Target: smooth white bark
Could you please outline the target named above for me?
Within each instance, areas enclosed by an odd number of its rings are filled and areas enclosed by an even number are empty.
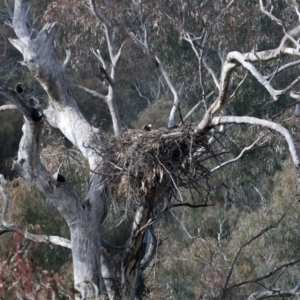
[[[227,116],[223,117],[217,117],[212,120],[210,124],[214,126],[219,125],[232,123],[243,124],[248,124],[261,126],[276,131],[282,135],[285,139],[288,145],[289,149],[294,164],[298,169],[300,166],[300,161],[297,149],[295,143],[295,142],[291,134],[288,129],[284,128],[282,125],[266,120],[264,120],[252,117],[242,116],[244,117],[230,116]]]

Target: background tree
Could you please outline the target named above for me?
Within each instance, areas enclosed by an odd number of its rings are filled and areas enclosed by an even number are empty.
[[[293,115],[298,116],[296,102],[292,103],[288,98],[298,99],[297,85],[300,80],[297,76],[299,27],[293,27],[299,18],[298,5],[278,1],[273,9],[264,6],[262,1],[244,4],[232,2],[191,1],[187,2],[108,2],[103,7],[92,1],[53,1],[39,6],[39,10],[29,9],[28,1],[17,0],[14,4],[12,27],[17,37],[9,41],[23,56],[21,65],[41,84],[37,85],[27,78],[13,88],[1,87],[0,94],[16,106],[2,106],[1,111],[16,108],[24,115],[23,133],[13,170],[52,203],[66,222],[71,236],[42,235],[38,229],[34,234],[10,221],[7,216],[8,197],[2,188],[4,203],[0,233],[17,232],[34,241],[50,243],[71,249],[75,287],[84,299],[106,293],[110,299],[131,299],[149,292],[152,297],[159,297],[144,287],[144,274],[151,264],[161,243],[158,229],[166,231],[175,240],[174,223],[162,225],[161,215],[166,212],[176,220],[192,242],[185,243],[187,253],[194,252],[202,261],[188,266],[195,271],[189,274],[191,282],[199,269],[205,269],[208,274],[205,278],[198,274],[202,283],[194,288],[171,290],[167,292],[175,297],[229,298],[247,295],[251,300],[271,296],[290,297],[298,295],[298,285],[281,279],[294,277],[294,271],[285,274],[281,272],[298,264],[297,244],[284,242],[285,246],[274,254],[272,260],[257,247],[262,260],[251,258],[241,261],[240,257],[245,249],[252,247],[273,229],[286,226],[290,219],[296,224],[298,218],[290,212],[296,209],[295,204],[289,203],[279,212],[280,203],[268,209],[272,217],[267,223],[265,193],[281,201],[281,197],[270,191],[271,183],[265,183],[263,193],[252,180],[251,194],[243,185],[253,178],[268,181],[260,170],[267,170],[272,177],[280,159],[286,159],[280,136],[287,142],[297,181],[299,176],[299,159],[295,142],[289,130],[280,124],[288,114],[289,107],[296,107]],[[197,235],[191,235],[174,210],[182,207],[182,215],[187,214],[187,209],[221,203],[225,201],[224,207],[200,214],[201,218],[210,218],[209,226],[196,226]],[[156,122],[156,129],[150,132],[127,129],[148,119],[159,112],[161,116]],[[62,21],[62,29],[55,41],[58,23],[48,23],[39,31],[35,30],[45,21],[53,21],[59,17]],[[75,50],[75,58],[67,50],[65,62],[59,64],[63,51],[58,41]],[[256,162],[262,159],[261,149],[271,145],[266,149],[270,154],[263,167]],[[240,224],[254,230],[243,235],[234,228]],[[66,150],[58,161],[50,159],[51,152]],[[88,106],[84,99],[75,103],[75,98],[86,97],[83,91],[94,98]],[[263,225],[248,226],[255,213]],[[67,140],[48,147],[61,133]],[[149,105],[139,120],[131,118]],[[238,207],[240,217],[234,216],[237,200],[243,199]],[[246,29],[250,39],[242,42],[241,35]],[[244,135],[248,127],[228,124],[250,124],[250,134]],[[251,159],[238,161],[252,150]],[[111,119],[111,133],[104,133],[103,129],[110,129],[107,119]],[[49,134],[51,127],[59,129],[60,133]],[[261,132],[261,128],[274,131],[275,135]],[[264,287],[255,293],[255,282]],[[297,125],[291,121],[292,131],[296,133]],[[292,189],[285,186],[277,189],[281,192]],[[163,261],[173,263],[166,253]],[[133,94],[137,104],[127,100]],[[91,67],[80,71],[87,61]],[[287,254],[286,245],[294,249]],[[278,145],[274,154],[273,141]],[[29,20],[38,16],[34,24]],[[158,128],[166,123],[169,128]],[[68,73],[69,64],[74,72]],[[69,174],[75,169],[77,176]],[[153,228],[157,220],[159,228]],[[66,78],[74,84],[68,85]],[[88,60],[92,53],[94,60]],[[175,279],[170,286],[176,286]],[[80,169],[75,166],[79,161]]]

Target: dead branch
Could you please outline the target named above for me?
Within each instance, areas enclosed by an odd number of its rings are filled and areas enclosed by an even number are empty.
[[[211,174],[227,165],[235,162],[242,158],[245,153],[250,150],[254,148],[261,138],[260,136],[258,139],[254,141],[251,145],[244,148],[243,149],[237,157],[233,159],[227,161],[217,166],[210,171]]]
[[[106,98],[107,97],[102,94],[98,92],[87,88],[79,85],[78,87],[83,90],[87,93],[94,97],[98,98],[102,100],[105,100]]]
[[[5,227],[7,224],[7,218],[8,204],[8,199],[4,189],[5,182],[4,177],[1,173],[0,175],[0,190],[3,200],[2,218],[1,222]]]
[[[14,105],[4,105],[0,106],[0,112],[2,112],[8,110],[15,110],[18,108]]]
[[[173,106],[170,113],[168,123],[168,127],[171,128],[175,126],[175,114],[180,104],[180,99],[178,91],[175,88],[168,73],[163,64],[159,58],[154,52],[149,49],[147,37],[148,37],[147,32],[147,27],[145,24],[144,29],[144,39],[137,37],[134,33],[127,30],[127,32],[130,37],[136,45],[137,45],[144,50],[147,55],[154,61],[156,65],[159,69],[163,76],[173,96]]]
[[[72,54],[70,50],[66,50],[66,57],[64,62],[63,63],[62,68],[63,72],[65,72],[67,67],[68,67],[71,61],[72,55]]]
[[[258,291],[251,294],[248,298],[248,300],[254,300],[265,299],[273,297],[281,298],[285,298],[287,297],[291,299],[291,298],[295,298],[300,296],[300,292],[299,291],[300,287],[300,283],[298,283],[295,287],[289,290],[285,290],[281,288],[274,288],[270,289],[264,288]]]
[[[295,143],[291,134],[288,130],[279,124],[266,120],[258,119],[258,118],[243,116],[245,117],[230,116],[226,116],[224,117],[214,118],[211,123],[212,126],[231,123],[243,124],[248,124],[261,126],[279,132],[285,139],[288,144],[290,153],[292,157],[293,161],[294,164],[296,168],[299,168],[300,164],[300,162],[298,152],[296,148]],[[297,175],[299,175],[298,172],[297,170]]]
[[[56,245],[72,249],[71,242],[70,240],[58,236],[54,236],[35,234],[30,233],[25,229],[23,229],[17,225],[11,224],[3,225],[5,224],[0,224],[0,235],[5,234],[3,233],[14,232],[20,234],[25,238],[37,243],[44,243]]]
[[[242,282],[243,283],[234,284],[228,287],[229,282],[231,278],[235,265],[240,255],[244,249],[254,241],[272,229],[276,228],[284,218],[290,209],[293,203],[293,201],[292,200],[288,207],[283,214],[276,223],[265,228],[261,230],[258,234],[254,236],[240,247],[233,261],[229,272],[226,279],[223,290],[225,291],[242,285],[247,283],[259,281],[266,278],[270,276],[287,266],[290,266],[299,262],[300,262],[300,259],[290,263],[284,264],[274,270],[267,275],[256,279],[254,280]]]
[[[101,55],[99,50],[93,52],[102,64],[100,67],[100,72],[105,80],[106,80],[109,86],[108,94],[105,98],[107,104],[109,109],[112,120],[115,135],[119,136],[122,130],[122,125],[120,121],[119,109],[116,100],[116,90],[115,86],[116,80],[116,73],[121,54],[126,41],[122,43],[117,51],[114,41],[113,34],[113,28],[110,21],[105,17],[97,6],[94,0],[89,0],[89,4],[92,12],[102,24],[105,29],[105,33],[108,50],[111,63],[111,68],[109,73],[103,58]]]
[[[0,176],[0,192],[2,196],[3,200],[3,204],[2,217],[0,224],[0,235],[5,234],[3,233],[13,232],[21,234],[24,238],[40,243],[40,242],[45,243],[62,246],[71,249],[71,241],[67,239],[57,236],[51,236],[39,234],[35,234],[29,233],[26,229],[22,229],[22,228],[14,224],[8,222],[7,219],[8,208],[9,202],[4,187],[5,184],[4,177],[1,173]]]
[[[180,207],[184,206],[194,208],[204,207],[213,206],[216,204],[214,203],[209,203],[211,204],[207,203],[201,204],[196,205],[192,204],[186,202],[186,203],[175,204],[170,207],[170,209],[176,207]]]

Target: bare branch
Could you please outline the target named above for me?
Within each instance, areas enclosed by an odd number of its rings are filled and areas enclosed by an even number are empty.
[[[70,63],[71,62],[72,54],[70,50],[66,50],[66,57],[64,62],[62,66],[62,71],[65,72],[67,67]]]
[[[226,279],[225,285],[224,286],[224,290],[230,289],[242,285],[240,284],[235,284],[229,287],[228,286],[230,280],[232,275],[235,264],[244,248],[251,244],[252,242],[260,237],[270,230],[276,228],[284,218],[291,207],[293,203],[293,201],[292,200],[290,204],[288,207],[281,217],[279,219],[274,225],[271,225],[261,230],[258,234],[254,236],[249,240],[241,246],[234,259],[232,263],[231,268]],[[276,273],[278,270],[280,269],[276,269]],[[258,279],[261,280],[261,279],[262,278]],[[298,262],[300,261],[299,259]],[[254,282],[256,281],[251,281]]]
[[[292,67],[297,66],[300,64],[300,60],[296,60],[298,61],[291,62],[284,65],[279,68],[274,72],[266,76],[263,77],[268,80],[272,80],[273,79],[275,75],[277,75],[281,73],[287,69]]]
[[[173,106],[170,113],[168,123],[168,127],[172,128],[173,127],[175,126],[175,114],[179,107],[180,103],[180,99],[179,95],[172,82],[167,71],[166,70],[163,64],[159,58],[154,52],[149,49],[148,45],[148,41],[140,39],[136,35],[131,32],[127,31],[128,34],[135,43],[146,52],[155,63],[156,65],[160,70],[170,90],[173,95]],[[144,30],[147,31],[146,26],[145,26]],[[144,35],[147,37],[147,34]]]
[[[72,224],[78,216],[78,212],[82,209],[81,203],[72,190],[66,185],[64,176],[60,176],[55,178],[45,169],[40,160],[40,137],[43,125],[43,121],[36,123],[25,118],[25,122],[23,126],[23,135],[21,139],[17,158],[14,161],[12,169],[15,171],[29,183],[34,186],[45,195],[60,212],[68,224]]]
[[[282,27],[286,37],[292,41],[298,49],[299,48],[299,44],[294,38],[291,34],[286,31],[286,27],[283,21],[276,17],[270,12],[268,12],[263,4],[263,0],[259,0],[260,6],[261,11]]]
[[[82,86],[78,86],[78,87],[86,92],[92,96],[98,98],[102,100],[105,100],[106,98],[106,96],[105,96],[100,93],[93,90],[91,90],[87,88]]]
[[[151,106],[151,102],[150,99],[143,95],[140,90],[140,85],[138,80],[137,79],[134,83],[134,86],[139,96],[147,101],[148,106]]]
[[[0,223],[0,235],[1,235],[8,232],[15,232],[20,234],[24,236],[24,238],[31,240],[35,242],[40,242],[57,245],[65,247],[71,249],[71,242],[67,239],[60,237],[56,236],[40,235],[30,233],[26,230],[25,230],[18,226],[13,224],[9,224],[7,221],[8,203],[8,199],[4,189],[5,182],[4,177],[1,173],[0,176],[0,192],[2,196],[4,204],[3,205],[2,215],[2,219]]]
[[[104,67],[100,67],[100,72],[109,85],[109,89],[108,94],[106,98],[106,102],[110,111],[111,116],[115,135],[118,136],[121,134],[122,129],[122,125],[120,121],[119,111],[118,106],[116,100],[116,94],[115,85],[116,71],[118,63],[119,62],[122,50],[126,42],[123,42],[117,53],[115,47],[113,37],[112,27],[110,22],[102,13],[96,5],[95,0],[89,0],[90,8],[94,14],[103,25],[105,29],[105,34],[111,62],[112,66],[109,75],[105,62],[98,49],[97,54],[93,51],[94,55],[99,59],[103,66]]]
[[[121,45],[118,51],[114,57],[113,63],[115,67],[116,65],[117,67],[117,65],[120,60],[121,54],[124,47],[126,43],[126,39]]]
[[[1,235],[8,232],[13,232],[18,233],[24,236],[24,238],[28,239],[34,242],[40,243],[44,243],[56,245],[72,249],[70,240],[57,236],[42,235],[29,233],[28,231],[23,229],[18,226],[11,224],[0,224],[0,235]]]
[[[99,49],[96,50],[96,51],[93,49],[91,49],[92,52],[101,63],[104,68],[106,69],[106,64],[101,54]]]
[[[8,203],[8,199],[4,189],[5,183],[4,177],[1,173],[0,176],[0,192],[2,196],[3,200],[2,218],[1,222],[5,227],[7,224],[7,219]]]
[[[297,79],[284,90],[275,90],[271,85],[254,66],[251,62],[259,61],[266,61],[277,58],[284,53],[288,54],[287,53],[300,55],[300,52],[296,49],[287,48],[288,42],[289,44],[289,39],[285,36],[282,40],[279,47],[276,49],[258,52],[250,52],[243,54],[236,51],[228,53],[226,60],[223,66],[222,71],[220,83],[220,91],[218,97],[208,110],[204,116],[202,121],[199,124],[197,129],[202,130],[207,126],[210,121],[212,117],[219,113],[226,104],[229,99],[230,87],[230,80],[232,73],[237,66],[239,64],[248,70],[268,91],[275,101],[279,96],[284,94],[290,92],[293,87],[300,81]],[[289,35],[296,39],[300,34],[300,26],[289,32]]]
[[[7,100],[11,101],[14,105],[12,106],[5,106],[7,110],[8,109],[13,109],[18,108],[21,113],[34,122],[37,123],[41,121],[43,116],[43,112],[40,106],[38,101],[34,96],[25,94],[24,91],[23,85],[20,83],[18,83],[15,89],[15,90],[7,88],[0,88],[0,95],[4,96]]]
[[[175,204],[170,207],[170,208],[179,207],[185,206],[188,207],[195,208],[204,207],[213,206],[216,204],[214,203],[207,203],[195,205],[188,203],[178,203],[180,204]]]
[[[29,1],[15,1],[14,11],[13,22],[13,27],[17,36],[20,40],[21,41],[23,41],[27,39],[29,35],[28,30],[26,25],[27,17],[27,13]]]
[[[251,294],[248,298],[248,300],[256,300],[269,298],[273,297],[284,298],[288,297],[289,298],[295,298],[300,296],[300,290],[299,292],[300,287],[300,283],[299,283],[292,289],[288,290],[280,289],[282,288],[263,289]]]
[[[104,26],[105,30],[106,37],[107,39],[107,43],[111,60],[113,62],[115,55],[115,48],[112,35],[112,30],[110,21],[104,16],[98,8],[95,3],[95,0],[89,0],[90,5],[91,9],[94,14],[100,21]]]
[[[188,119],[186,118],[189,118],[199,107],[203,101],[199,101],[187,114],[183,119],[184,121]],[[207,101],[213,96],[214,92],[213,90],[212,92],[211,92],[205,97],[205,101]]]
[[[18,108],[14,105],[4,105],[0,106],[0,112],[2,112],[8,110],[15,110]]]
[[[207,52],[203,59],[203,63],[207,70],[209,72],[213,79],[215,84],[219,91],[220,87],[220,84],[216,74],[213,70],[209,65],[209,63],[207,57],[206,58]]]
[[[198,237],[197,236],[193,236],[189,233],[187,229],[183,223],[176,215],[176,214],[171,211],[170,212],[177,221],[181,226],[184,231],[190,239],[194,239]]]
[[[245,153],[250,150],[254,148],[257,143],[258,143],[261,138],[260,136],[258,139],[254,141],[251,145],[244,148],[243,149],[237,157],[233,159],[227,161],[217,166],[210,171],[210,175],[211,174],[227,165],[237,161],[241,158],[242,158]]]
[[[88,147],[82,145],[93,144],[96,138],[96,134],[87,134],[97,132],[98,141],[95,143],[100,145],[101,133],[90,125],[81,113],[65,81],[63,69],[56,57],[53,45],[53,41],[58,28],[58,23],[47,24],[38,32],[36,32],[29,37],[21,38],[25,33],[24,29],[20,31],[20,27],[26,25],[26,11],[23,7],[27,6],[28,1],[22,0],[15,0],[15,6],[17,7],[14,18],[15,25],[14,28],[20,40],[10,40],[13,45],[22,53],[24,59],[23,63],[40,83],[48,95],[48,99],[50,103],[49,107],[56,109],[47,110],[47,121],[54,127],[59,128],[66,137],[75,145],[79,148],[83,155],[89,162],[91,166],[97,164],[97,159]],[[30,113],[24,106],[20,100],[17,105],[24,115],[30,119]],[[2,91],[7,92],[3,88]]]
[[[217,117],[212,120],[211,125],[214,126],[218,125],[231,123],[244,124],[258,125],[279,132],[285,139],[288,144],[290,153],[292,157],[294,165],[297,169],[300,165],[300,162],[297,150],[292,136],[288,129],[285,128],[279,124],[266,120],[258,119],[258,118],[243,116],[245,117],[229,116],[225,116],[223,117]]]
[[[234,98],[241,87],[242,85],[245,81],[248,75],[248,71],[243,78],[239,83],[237,86],[234,90],[230,97],[230,100]]]
[[[283,94],[282,91],[278,91],[274,89],[271,85],[254,66],[251,62],[246,59],[245,55],[242,54],[236,51],[229,53],[226,60],[231,62],[232,61],[237,61],[255,77],[268,91],[274,100],[277,100],[279,96]]]

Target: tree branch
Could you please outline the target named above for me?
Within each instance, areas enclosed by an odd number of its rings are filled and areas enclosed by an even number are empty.
[[[298,66],[300,64],[300,60],[296,60],[298,61],[291,62],[284,65],[279,68],[274,72],[266,76],[263,77],[267,80],[272,80],[274,77],[275,76],[281,73],[286,70],[286,69],[291,68],[295,66]]]
[[[71,61],[72,55],[70,50],[66,50],[66,57],[64,62],[62,66],[62,71],[65,72],[67,67],[70,63]]]
[[[23,115],[25,115],[25,121],[22,129],[23,133],[19,146],[18,157],[14,160],[12,169],[14,170],[29,183],[34,186],[45,195],[60,212],[67,222],[68,224],[72,223],[77,216],[78,211],[82,208],[80,202],[72,191],[65,182],[65,178],[61,175],[55,174],[53,176],[45,169],[40,160],[40,138],[43,125],[43,112],[37,99],[31,95],[27,95],[22,84],[17,84],[16,89],[0,88],[0,94],[4,96],[15,104]]]
[[[300,263],[300,259],[296,259],[298,260],[291,261],[287,263],[285,263],[281,265],[274,270],[270,272],[266,275],[256,278],[252,280],[248,280],[235,284],[232,285],[227,288],[227,290],[228,290],[239,287],[243,285],[251,283],[255,283],[262,280],[270,277],[275,274],[281,270],[295,265]]]
[[[40,31],[30,35],[30,37],[26,27],[27,0],[15,0],[15,11],[13,23],[16,34],[19,39],[10,39],[10,41],[21,53],[24,59],[22,64],[26,66],[39,82],[47,93],[50,104],[51,110],[47,110],[47,114],[45,113],[48,122],[54,127],[59,128],[64,135],[76,146],[79,148],[83,155],[89,162],[90,166],[95,167],[98,163],[97,159],[93,153],[87,145],[99,145],[103,144],[103,138],[98,130],[91,126],[80,112],[74,99],[66,83],[64,76],[64,66],[61,66],[56,57],[53,45],[53,41],[58,28],[58,23],[46,24]],[[22,106],[20,101],[18,107]]]
[[[227,276],[224,288],[225,291],[236,287],[246,283],[247,282],[240,284],[235,284],[229,287],[228,286],[232,274],[236,263],[240,255],[244,248],[251,244],[253,241],[257,239],[270,230],[276,228],[284,218],[291,207],[293,203],[293,201],[292,200],[290,204],[288,207],[281,217],[279,219],[274,225],[271,225],[261,230],[258,234],[254,236],[249,240],[241,246],[235,257],[233,261],[229,272]],[[255,280],[256,281],[266,278],[265,276]],[[277,268],[274,272],[270,272],[273,274],[279,270],[279,268]],[[282,267],[283,266],[279,267],[282,268]],[[298,262],[300,261],[299,259]],[[267,275],[270,276],[272,275]],[[250,281],[253,282],[255,281]]]
[[[210,124],[212,126],[231,123],[244,124],[258,125],[259,126],[265,127],[278,132],[283,136],[288,144],[290,153],[292,157],[294,165],[298,169],[300,165],[300,162],[297,149],[296,148],[295,143],[291,134],[288,130],[279,124],[269,121],[251,117],[243,116],[245,117],[229,116],[226,116],[222,117],[218,117],[214,118]],[[297,174],[299,178],[298,170]]]
[[[0,112],[2,112],[8,110],[15,110],[18,108],[14,105],[4,105],[0,106]]]
[[[101,63],[104,68],[106,69],[106,64],[101,54],[99,49],[96,50],[96,51],[93,49],[91,49],[92,52],[95,56]]]
[[[292,289],[288,290],[284,290],[280,288],[265,289],[265,288],[256,292],[251,294],[248,298],[248,300],[254,300],[265,299],[273,297],[284,298],[295,298],[300,296],[300,292],[299,291],[300,287],[300,283],[299,283]]]
[[[0,192],[2,196],[3,200],[2,218],[1,222],[5,227],[7,224],[7,219],[8,203],[8,199],[4,189],[5,183],[4,177],[1,173],[0,176]]]
[[[112,35],[112,30],[110,21],[105,17],[97,7],[95,3],[95,0],[89,0],[90,6],[91,9],[94,14],[101,22],[104,25],[107,42],[108,47],[111,61],[113,62],[115,55],[115,48]]]
[[[179,107],[180,103],[180,99],[179,95],[172,82],[163,64],[156,54],[148,48],[148,41],[145,39],[143,40],[131,32],[127,30],[127,32],[130,37],[136,45],[137,45],[144,50],[155,63],[157,67],[158,67],[164,78],[173,95],[173,106],[169,115],[168,123],[168,127],[172,128],[173,127],[175,126],[175,114]],[[146,35],[147,29],[145,24],[144,28],[144,32],[146,33],[144,35],[147,39],[147,33]]]
[[[67,239],[60,237],[56,236],[40,235],[32,234],[18,226],[7,222],[7,218],[8,206],[9,202],[4,188],[5,182],[4,177],[1,173],[0,176],[0,192],[2,196],[3,200],[3,204],[2,217],[0,224],[0,235],[10,232],[15,232],[20,234],[24,236],[24,238],[31,240],[35,242],[40,242],[52,244],[62,246],[71,249],[71,242]]]
[[[297,39],[300,35],[300,25],[286,34],[283,38],[278,48],[274,49],[257,52],[248,52],[243,54],[236,51],[230,52],[227,56],[221,72],[220,87],[219,96],[209,108],[198,126],[198,130],[203,130],[210,122],[213,117],[219,113],[226,104],[230,98],[230,78],[235,68],[239,65],[241,65],[249,71],[268,91],[274,100],[276,100],[282,95],[291,91],[294,86],[299,83],[300,79],[298,78],[284,90],[275,90],[270,83],[255,67],[252,63],[258,61],[267,61],[275,59],[284,54],[300,55],[298,48],[296,49],[287,47],[292,39]]]
[[[14,90],[9,88],[1,88],[0,86],[0,95],[4,96],[4,97],[15,105],[5,106],[6,109],[16,109],[16,108],[25,116],[30,120],[31,120],[36,123],[40,122],[41,121],[43,116],[43,112],[38,101],[35,97],[31,95],[27,95],[24,91],[23,85],[19,82]]]
[[[21,228],[20,227],[13,224],[9,224],[5,225],[6,224],[0,224],[0,235],[5,234],[3,233],[13,232],[21,234],[25,238],[38,243],[44,243],[56,245],[72,249],[70,240],[57,236],[42,235],[29,233],[28,231]]]
[[[110,22],[102,13],[95,4],[95,0],[89,0],[90,8],[93,13],[103,25],[105,30],[106,39],[111,63],[111,69],[109,75],[103,58],[98,49],[97,56],[94,50],[93,52],[100,61],[104,67],[100,67],[100,72],[109,85],[108,95],[106,97],[106,102],[110,111],[111,116],[115,135],[118,136],[121,134],[122,129],[122,125],[120,121],[119,110],[116,100],[116,90],[115,86],[116,80],[116,74],[117,66],[121,56],[122,50],[126,42],[122,43],[122,44],[117,52],[116,51],[113,38],[112,27]]]
[[[290,34],[290,33],[286,31],[286,27],[283,21],[276,17],[270,12],[268,12],[263,4],[263,1],[261,0],[259,0],[260,6],[261,11],[270,18],[282,27],[286,37],[291,41],[294,43],[298,50],[299,44],[295,39],[294,36]]]
[[[211,174],[227,165],[235,162],[239,160],[245,153],[253,148],[258,142],[261,138],[260,136],[258,139],[254,141],[251,145],[244,148],[236,158],[229,160],[217,166],[211,170],[210,171],[209,173]]]
[[[78,87],[83,90],[87,93],[94,97],[98,98],[102,100],[106,100],[104,99],[107,97],[102,94],[93,90],[87,88],[79,85]]]
[[[15,1],[14,11],[13,22],[12,24],[14,29],[17,36],[20,40],[21,41],[25,40],[26,43],[29,35],[28,30],[26,25],[27,17],[27,13],[29,1]]]

